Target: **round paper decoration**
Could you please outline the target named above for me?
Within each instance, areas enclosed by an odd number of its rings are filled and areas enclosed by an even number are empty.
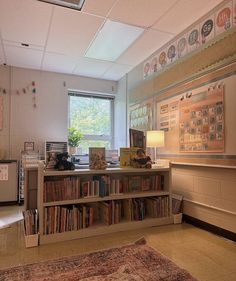
[[[188,42],[190,46],[191,46],[197,43],[198,41],[198,39],[199,33],[197,29],[194,29],[189,35]]]
[[[164,51],[160,53],[159,58],[159,63],[162,65],[160,66],[164,66],[166,63],[166,54]]]
[[[206,21],[205,22],[202,27],[201,29],[201,33],[203,37],[207,37],[211,32],[213,28],[213,21],[214,20],[210,19]]]
[[[154,57],[151,62],[151,68],[153,72],[156,72],[157,70],[157,64],[158,62],[157,57]]]
[[[217,15],[216,23],[218,27],[222,27],[226,25],[229,20],[230,22],[230,16],[231,12],[229,7],[225,8],[219,12],[218,17]]]
[[[176,55],[176,49],[174,45],[171,45],[168,50],[167,54],[168,58],[172,61],[172,60]]]
[[[177,47],[178,51],[178,54],[181,55],[181,54],[184,50],[186,46],[187,43],[186,38],[181,38],[178,43]]]
[[[147,62],[144,67],[144,71],[145,77],[147,75],[150,69],[150,64],[151,63]]]

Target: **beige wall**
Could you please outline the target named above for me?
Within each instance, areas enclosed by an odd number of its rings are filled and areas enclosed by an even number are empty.
[[[178,165],[173,165],[172,174],[172,183],[173,193],[182,194],[184,197],[184,213],[188,215],[233,232],[236,232],[236,169],[217,168],[209,167],[202,167]]]
[[[68,104],[68,89],[74,89],[78,90],[114,94],[116,95],[117,89],[117,82],[69,75],[60,74],[49,72],[11,67],[0,66],[0,88],[7,88],[7,94],[4,95],[4,129],[0,131],[0,149],[5,151],[5,158],[19,159],[21,149],[23,149],[25,141],[31,141],[35,142],[35,149],[40,151],[43,156],[45,140],[63,141],[67,140]],[[36,94],[33,94],[31,84],[35,80],[36,88]],[[36,95],[36,108],[33,107],[33,96]],[[22,89],[27,87],[29,85],[29,89],[25,95]],[[20,94],[15,93],[18,89]]]

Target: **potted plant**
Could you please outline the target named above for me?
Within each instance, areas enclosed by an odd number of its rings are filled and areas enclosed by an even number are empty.
[[[76,153],[76,149],[78,146],[80,142],[83,137],[83,136],[76,128],[72,127],[71,126],[68,130],[68,140],[69,150],[70,154],[74,154]]]

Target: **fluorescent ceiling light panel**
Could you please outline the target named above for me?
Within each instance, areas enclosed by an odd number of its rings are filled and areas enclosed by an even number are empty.
[[[103,60],[111,61],[115,61],[134,41],[141,35],[144,30],[142,28],[108,20],[107,20],[87,51],[85,57]]]

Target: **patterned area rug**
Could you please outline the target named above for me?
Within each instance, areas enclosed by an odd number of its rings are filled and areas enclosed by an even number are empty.
[[[113,280],[120,281],[159,281],[197,281],[188,272],[180,268],[168,259],[152,249],[147,245],[145,240],[143,238],[134,244],[117,248],[86,254],[37,263],[0,270],[0,281],[21,281],[25,280],[30,281],[51,281],[55,280],[66,281],[73,281],[77,280],[84,281],[109,281]]]

